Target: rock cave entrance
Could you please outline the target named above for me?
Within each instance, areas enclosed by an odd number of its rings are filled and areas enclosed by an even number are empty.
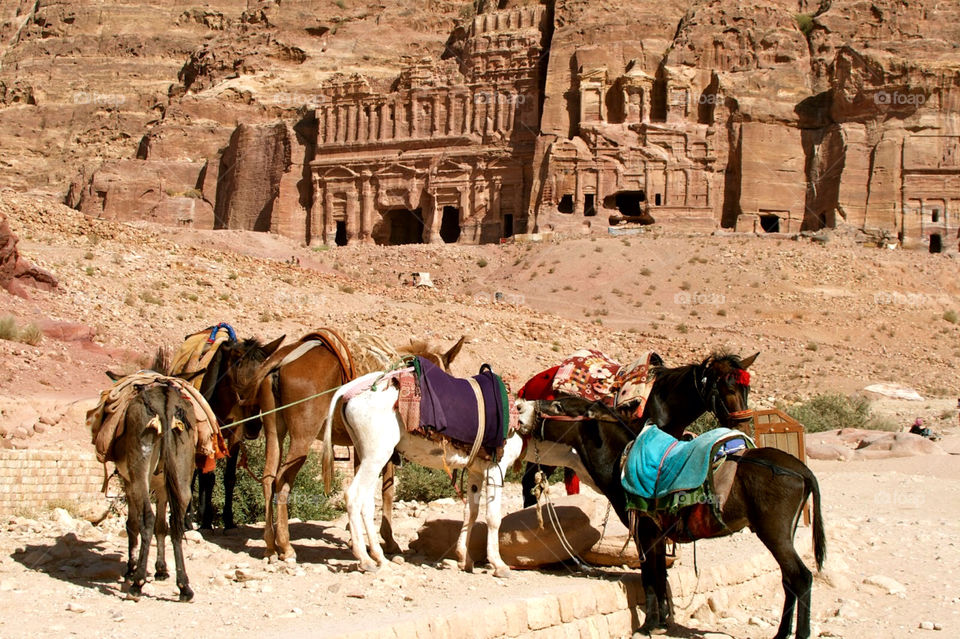
[[[424,224],[421,209],[412,210],[406,209],[394,209],[383,214],[383,220],[389,231],[383,235],[387,238],[387,244],[392,245],[414,244],[423,243]]]
[[[574,202],[572,194],[564,194],[561,199],[557,206],[558,212],[565,214],[572,214],[574,210]]]
[[[461,235],[460,218],[460,212],[459,208],[452,206],[443,206],[440,230],[440,237],[446,243],[456,243]]]
[[[597,213],[595,203],[595,194],[585,194],[584,209],[584,216],[588,217],[595,216]]]
[[[767,233],[775,233],[780,231],[780,217],[774,214],[763,214],[759,216],[762,230]]]
[[[609,196],[604,199],[604,206],[607,208],[616,208],[624,216],[639,216],[643,214],[641,204],[646,201],[645,193],[642,189],[638,191],[621,191]]]
[[[346,230],[346,222],[341,220],[336,222],[335,242],[336,246],[346,246],[348,242]]]
[[[942,253],[942,237],[940,233],[935,233],[930,235],[929,242],[929,253]]]
[[[512,237],[514,234],[514,214],[504,214],[503,219],[503,237],[506,238]]]

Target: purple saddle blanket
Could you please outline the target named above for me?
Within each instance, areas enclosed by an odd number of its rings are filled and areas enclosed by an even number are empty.
[[[420,374],[419,381],[420,395],[420,426],[461,443],[472,445],[477,437],[479,412],[475,393],[468,380],[451,376],[427,360],[418,357]],[[510,407],[504,385],[498,376],[487,368],[473,378],[479,385],[483,399],[484,433],[481,445],[491,455],[503,446],[511,420]]]

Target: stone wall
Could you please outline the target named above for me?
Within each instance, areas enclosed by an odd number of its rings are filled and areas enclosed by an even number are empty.
[[[26,450],[0,450],[0,512],[9,513],[46,507],[53,502],[64,501],[74,502],[95,501],[102,499],[103,466],[96,459],[93,453]]]

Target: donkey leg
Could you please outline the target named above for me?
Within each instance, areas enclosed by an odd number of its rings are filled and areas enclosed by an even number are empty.
[[[263,418],[265,438],[265,459],[262,480],[262,486],[264,497],[265,510],[264,527],[264,535],[265,546],[264,557],[270,561],[275,561],[277,553],[276,542],[276,533],[274,509],[274,498],[278,468],[280,463],[280,443],[276,435],[276,429],[271,425],[274,420],[274,415],[268,415]]]
[[[364,457],[345,495],[345,499],[352,543],[352,552],[360,563],[360,569],[365,572],[377,570],[384,560],[376,538],[376,532],[372,524],[368,530],[365,523],[364,511],[372,511],[374,507],[374,493],[381,466],[376,467],[370,462],[368,457]],[[376,557],[378,550],[380,555],[379,562],[374,559],[368,554],[365,536],[369,539],[371,549]]]
[[[812,582],[812,574],[802,561],[793,544],[793,518],[778,517],[775,522],[771,516],[755,523],[751,519],[751,525],[760,539],[772,554],[780,567],[785,598],[782,616],[775,639],[787,639],[791,633],[795,608],[797,612],[797,639],[807,639],[810,634],[810,609]]]
[[[305,461],[311,442],[301,440],[291,439],[283,464],[278,475],[276,487],[276,529],[275,544],[281,560],[288,561],[296,561],[296,554],[290,542],[289,525],[289,499],[295,479]]]
[[[153,535],[155,523],[155,514],[149,502],[145,501],[141,512],[140,523],[140,547],[136,570],[132,576],[129,591],[130,595],[135,599],[139,598],[142,593],[142,587],[146,581],[146,570],[150,546]]]
[[[192,600],[194,593],[189,584],[189,580],[186,571],[182,546],[185,527],[184,523],[187,507],[187,503],[180,503],[174,496],[170,501],[170,524],[171,536],[176,572],[176,581],[179,591],[179,601],[186,602]],[[183,478],[189,475],[186,468],[181,468],[182,474],[179,478],[180,489],[179,496],[189,496],[189,486]]]
[[[200,528],[210,530],[213,526],[214,510],[212,502],[215,480],[215,472],[204,473],[197,469],[198,483],[198,495],[200,519]]]
[[[469,542],[479,511],[483,475],[470,468],[468,478],[466,501],[464,508],[464,517],[456,548],[459,569],[469,572],[473,572],[474,562],[469,553]]]
[[[667,581],[666,550],[666,540],[660,537],[656,543],[654,557],[655,562],[654,581],[654,589],[656,594],[658,607],[658,619],[654,634],[660,634],[665,633],[672,619],[672,602],[669,595]]]
[[[169,579],[169,574],[165,558],[165,543],[169,528],[166,518],[167,506],[168,497],[165,490],[161,489],[156,491],[157,497],[157,507],[154,532],[155,531],[157,556],[155,564],[154,580],[159,581]]]
[[[644,591],[644,621],[639,630],[640,633],[651,634],[658,628],[660,616],[659,603],[656,591],[657,571],[657,564],[654,547],[656,536],[656,532],[646,519],[641,518],[638,522],[634,538],[639,553],[642,558],[641,565],[641,580]]]
[[[128,541],[128,556],[127,569],[124,575],[125,585],[129,586],[132,581],[133,576],[137,568],[137,563],[135,552],[138,546],[143,503],[142,499],[138,499],[132,488],[127,487],[127,493],[128,513],[126,525],[126,529]]]
[[[400,554],[402,551],[393,534],[392,523],[393,504],[395,493],[395,466],[393,462],[389,462],[384,468],[382,478],[381,494],[382,512],[380,531],[381,536],[384,542],[384,549],[387,554]]]
[[[237,468],[239,448],[239,444],[231,450],[229,456],[226,461],[223,478],[225,496],[222,517],[224,529],[231,529],[236,528],[233,511],[233,501],[236,483]],[[211,527],[212,525],[212,505],[211,507]]]
[[[485,471],[486,493],[486,519],[488,531],[487,542],[487,552],[488,562],[494,567],[494,576],[501,578],[509,578],[511,570],[501,557],[499,545],[499,532],[502,516],[501,507],[504,470],[494,464]]]

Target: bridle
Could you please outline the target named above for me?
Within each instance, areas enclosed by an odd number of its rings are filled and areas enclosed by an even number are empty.
[[[709,377],[707,365],[702,365],[702,371],[694,369],[694,386],[705,407],[713,413],[721,422],[730,423],[738,423],[750,421],[753,416],[753,411],[748,409],[731,412],[720,398],[718,379]],[[729,373],[730,381],[742,389],[744,406],[748,404],[750,373],[744,369],[735,369],[733,373]]]

